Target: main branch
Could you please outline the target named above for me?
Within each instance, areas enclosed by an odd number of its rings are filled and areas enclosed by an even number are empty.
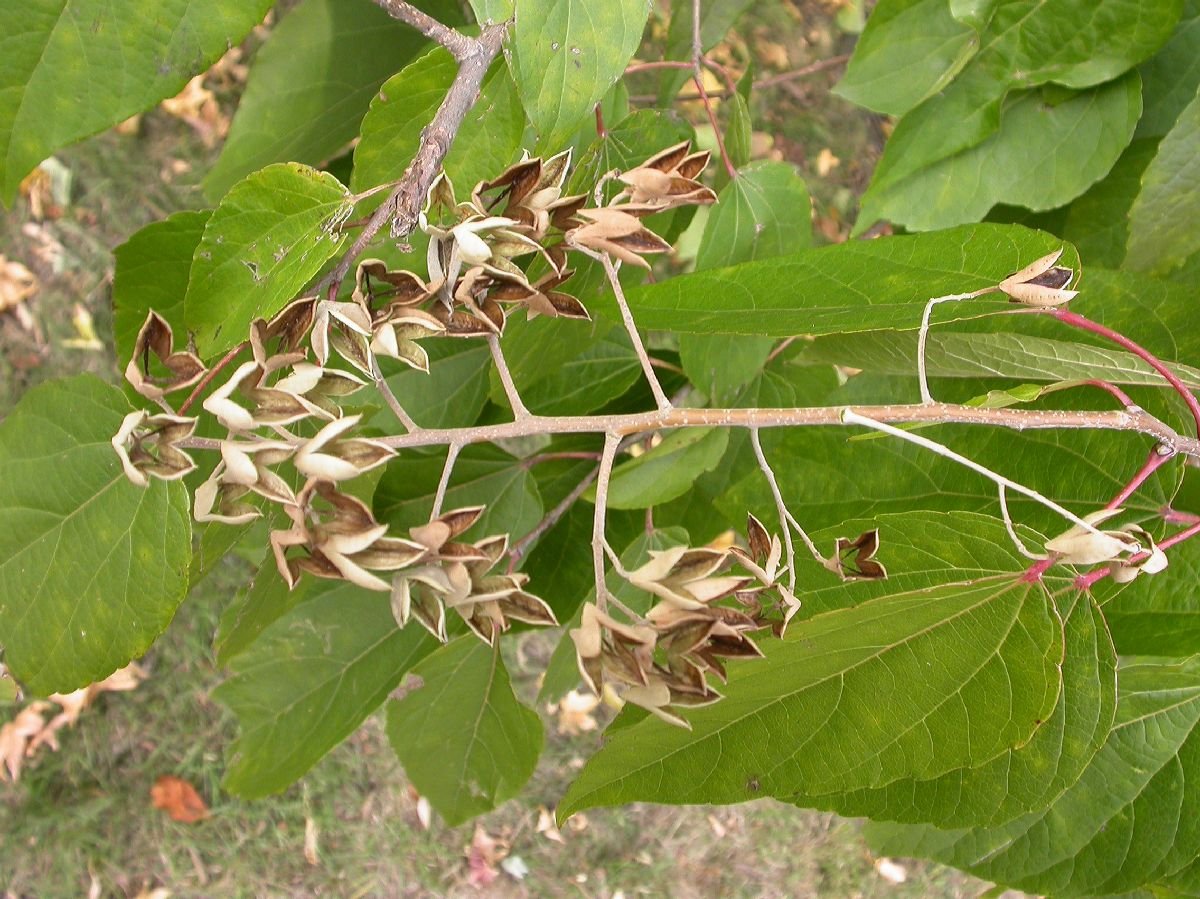
[[[408,234],[414,229],[430,186],[436,177],[460,127],[478,98],[486,73],[499,52],[507,29],[507,23],[487,25],[477,39],[470,39],[438,23],[408,4],[391,0],[375,0],[391,13],[447,46],[459,62],[458,72],[432,121],[422,132],[418,150],[412,162],[389,195],[370,217],[349,249],[316,290],[328,289],[329,299],[335,298],[342,282],[373,240],[388,222],[392,223],[391,235],[398,238]],[[451,45],[458,39],[467,43],[460,52],[456,52]],[[435,25],[440,37],[430,30]]]

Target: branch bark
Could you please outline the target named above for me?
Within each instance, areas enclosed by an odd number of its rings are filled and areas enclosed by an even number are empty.
[[[388,12],[432,37],[447,47],[459,62],[458,72],[431,123],[423,130],[418,150],[411,164],[388,196],[370,217],[354,242],[329,275],[318,284],[317,292],[328,288],[328,298],[334,299],[341,284],[357,260],[387,223],[392,222],[391,234],[398,239],[414,230],[428,190],[437,175],[459,129],[478,98],[482,83],[490,66],[500,51],[508,26],[508,22],[485,26],[478,39],[469,39],[399,0],[375,0]],[[460,40],[467,43],[459,53],[452,45]]]

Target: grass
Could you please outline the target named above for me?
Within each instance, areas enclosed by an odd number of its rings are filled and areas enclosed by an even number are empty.
[[[0,784],[0,886],[12,897],[135,896],[160,886],[177,896],[473,896],[464,850],[472,841],[473,827],[420,826],[415,798],[374,717],[283,795],[248,803],[223,794],[224,752],[235,737],[235,723],[210,695],[223,676],[212,661],[211,643],[217,620],[246,574],[244,563],[229,558],[187,601],[145,661],[151,677],[134,692],[103,696],[62,739],[61,752],[39,754],[16,784]],[[547,714],[548,747],[523,796],[479,820],[486,832],[505,841],[530,870],[522,882],[504,873],[484,892],[494,896],[803,896],[860,897],[976,896],[985,885],[946,868],[908,862],[909,881],[897,886],[880,877],[855,823],[769,801],[723,808],[634,806],[590,811],[573,819],[559,843],[536,831],[540,808],[552,808],[599,737],[559,735]],[[0,220],[0,238],[8,255],[34,269],[42,285],[29,307],[41,330],[40,338],[19,328],[11,316],[0,319],[0,415],[9,410],[25,390],[48,378],[85,370],[116,378],[111,349],[72,350],[62,342],[77,335],[71,316],[77,304],[91,313],[100,336],[111,335],[111,249],[145,223],[202,203],[194,186],[214,156],[179,122],[160,113],[147,115],[137,136],[107,133],[57,155],[74,175],[75,192],[62,218],[33,223],[23,200]],[[878,152],[878,125],[826,93],[836,73],[767,95],[756,107],[759,125],[805,173],[830,236],[840,228]],[[846,39],[829,28],[830,3],[756,3],[745,31],[747,53],[760,41],[785,35],[791,65],[844,50]],[[177,824],[151,805],[150,788],[164,774],[194,783],[211,808],[211,817],[196,824]],[[543,637],[526,637],[513,653],[514,682],[527,700],[548,649]],[[844,161],[818,178],[813,162],[824,147]],[[318,835],[317,865],[304,857],[306,826]],[[0,719],[16,710],[0,705]]]

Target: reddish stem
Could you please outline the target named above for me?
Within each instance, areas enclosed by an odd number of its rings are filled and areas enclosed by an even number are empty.
[[[1103,566],[1076,578],[1074,585],[1078,590],[1088,590],[1097,582],[1110,575],[1113,570],[1108,566]],[[1158,544],[1158,549],[1164,551],[1200,533],[1200,521],[1191,526],[1165,539]],[[1128,561],[1132,563],[1137,563],[1149,557],[1150,551],[1142,551],[1130,557]]]
[[[1200,515],[1188,512],[1174,510],[1168,506],[1161,510],[1160,514],[1164,522],[1172,524],[1190,525],[1200,523]]]
[[[178,414],[183,415],[187,410],[221,371],[232,362],[235,357],[247,346],[247,342],[243,341],[233,348],[206,373],[178,410]]]
[[[1098,388],[1107,392],[1117,399],[1124,407],[1136,406],[1137,405],[1128,394],[1116,385],[1106,381],[1098,379],[1088,379],[1081,382],[1081,384]]]
[[[1140,357],[1165,379],[1184,401],[1195,420],[1198,436],[1200,436],[1200,402],[1171,370],[1153,354],[1130,339],[1096,322],[1064,309],[1048,310],[1051,315],[1064,323],[1103,337]]]
[[[722,159],[730,178],[734,179],[738,178],[736,169],[728,155],[720,128],[718,124],[712,103],[703,84],[703,80],[698,72],[692,79],[697,88],[699,94],[714,132],[714,136]],[[1200,427],[1200,418],[1198,418],[1198,427]]]
[[[1027,583],[1034,583],[1040,580],[1043,574],[1056,563],[1057,559],[1053,554],[1044,559],[1039,561],[1030,566],[1022,575],[1020,580]]]
[[[1115,509],[1119,507],[1160,467],[1175,456],[1169,449],[1166,453],[1160,451],[1161,447],[1156,446],[1151,451],[1146,461],[1125,487],[1103,508],[1107,510]]]

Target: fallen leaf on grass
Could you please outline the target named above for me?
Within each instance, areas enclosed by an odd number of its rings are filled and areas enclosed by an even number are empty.
[[[315,821],[312,817],[306,815],[305,822],[305,831],[303,853],[306,860],[310,865],[315,867],[319,864],[318,831]]]
[[[94,352],[98,352],[104,350],[104,345],[97,336],[92,315],[82,304],[76,303],[73,309],[72,320],[77,336],[73,338],[64,339],[61,345],[67,348],[78,349]]]
[[[50,707],[49,703],[42,701],[35,701],[17,714],[13,721],[6,723],[0,729],[0,780],[4,775],[4,770],[8,771],[8,778],[15,782],[19,777],[22,764],[27,752],[27,743],[44,728],[45,720],[42,712]]]
[[[477,889],[490,885],[500,875],[496,865],[508,855],[508,844],[502,840],[492,837],[477,823],[471,844],[466,853],[469,867],[468,882]]]
[[[154,807],[165,810],[173,820],[183,823],[194,823],[208,817],[208,808],[194,787],[188,782],[180,778],[169,775],[165,775],[158,778],[151,790],[151,798]]]
[[[52,708],[51,702],[37,700],[18,713],[14,720],[0,727],[0,779],[4,778],[4,768],[14,782],[18,779],[23,759],[31,757],[43,744],[56,752],[59,748],[57,733],[64,728],[75,724],[83,710],[103,692],[133,690],[145,677],[145,673],[135,662],[125,668],[119,670],[104,680],[68,694],[53,694],[48,698],[62,709],[47,722],[44,713]]]

